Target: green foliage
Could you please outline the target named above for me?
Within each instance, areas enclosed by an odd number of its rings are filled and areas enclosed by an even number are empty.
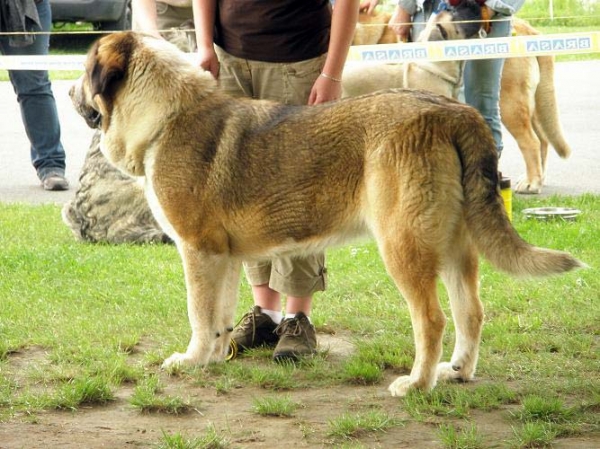
[[[44,410],[78,410],[83,405],[97,407],[113,402],[117,389],[122,394],[134,383],[135,389],[126,396],[132,407],[142,412],[181,414],[195,407],[171,386],[211,389],[225,400],[240,388],[256,389],[255,414],[297,417],[314,404],[303,403],[302,408],[279,391],[298,393],[312,389],[365,389],[376,385],[378,398],[364,398],[370,404],[386,399],[386,414],[349,402],[341,418],[331,418],[327,434],[341,447],[401,425],[400,415],[416,423],[435,423],[440,429],[439,438],[446,447],[475,447],[483,433],[470,426],[479,415],[496,411],[503,415],[507,431],[514,429],[512,444],[522,447],[540,447],[566,435],[584,435],[598,428],[597,340],[600,317],[600,275],[600,196],[584,195],[580,197],[514,198],[514,225],[527,242],[569,251],[593,267],[545,280],[512,279],[481,262],[481,296],[486,313],[477,382],[465,385],[440,383],[432,393],[413,392],[403,399],[387,397],[387,384],[396,376],[408,373],[415,355],[408,309],[384,269],[373,242],[328,251],[329,289],[315,298],[313,318],[319,332],[335,332],[335,339],[316,356],[296,365],[271,363],[271,350],[255,350],[228,363],[181,369],[162,387],[161,360],[186,345],[189,333],[181,260],[174,247],[158,245],[96,245],[77,243],[61,221],[59,206],[0,205],[0,421],[26,415],[33,423]],[[521,212],[525,208],[548,205],[574,207],[583,211],[575,222],[526,220]],[[162,447],[195,447],[199,439],[165,434]],[[243,282],[237,316],[241,316],[251,304],[250,288]],[[452,352],[454,327],[449,321],[444,341],[444,360]],[[439,291],[445,313],[450,315],[445,292],[441,284]],[[336,342],[347,342],[347,352],[341,352]],[[302,421],[307,436],[314,432]],[[278,399],[261,403],[262,397]]]
[[[342,440],[347,439],[352,439],[376,432],[381,432],[390,427],[400,425],[399,421],[384,412],[375,410],[363,413],[349,414],[344,414],[336,418],[329,421],[329,436]]]
[[[444,448],[451,449],[482,449],[485,447],[480,436],[477,432],[476,426],[472,425],[462,428],[458,428],[453,425],[449,424],[440,426],[438,432]]]
[[[596,1],[568,0],[557,0],[552,2],[552,9],[550,8],[551,2],[548,0],[527,0],[520,11],[518,12],[518,16],[531,22],[533,26],[572,27],[595,27],[596,31],[600,25],[600,4]]]
[[[156,447],[160,449],[224,449],[230,446],[226,439],[218,434],[217,430],[212,425],[207,427],[205,434],[199,437],[192,438],[188,438],[177,432],[173,434],[168,434],[163,431],[162,439]]]
[[[189,402],[177,396],[161,395],[162,387],[157,376],[151,375],[146,378],[136,387],[129,403],[143,413],[162,413],[174,415],[178,415],[193,410]]]
[[[270,396],[254,398],[252,406],[253,410],[258,414],[263,416],[284,417],[291,417],[300,404],[292,400],[288,394],[283,396]]]

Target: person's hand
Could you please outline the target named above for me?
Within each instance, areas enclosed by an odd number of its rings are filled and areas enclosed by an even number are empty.
[[[407,42],[410,40],[411,22],[412,19],[410,14],[400,7],[398,6],[395,10],[388,24],[388,25],[399,37],[402,42]]]
[[[308,102],[309,105],[314,105],[340,99],[341,98],[342,90],[341,82],[322,75],[320,75],[315,82],[311,91]]]
[[[198,63],[200,67],[206,71],[209,71],[216,80],[218,78],[219,70],[220,65],[215,51],[213,46],[203,48],[198,48]]]
[[[379,2],[379,0],[361,0],[359,6],[359,11],[362,12],[369,14],[367,15],[372,15],[375,9]]]

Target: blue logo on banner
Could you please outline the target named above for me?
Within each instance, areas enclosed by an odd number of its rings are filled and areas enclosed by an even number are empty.
[[[500,44],[491,44],[463,45],[453,46],[449,45],[444,48],[444,55],[447,57],[458,58],[473,55],[484,55],[505,54],[509,53],[509,44],[498,43]]]
[[[484,54],[488,55],[491,54],[495,54],[496,52],[496,45],[494,44],[485,44],[484,47]]]
[[[553,51],[576,50],[591,49],[591,38],[587,37],[582,37],[580,38],[557,38],[532,41],[526,42],[526,52]]]
[[[422,59],[426,59],[427,57],[427,52],[425,48],[419,48],[415,50],[415,58]]]
[[[401,55],[399,50],[389,50],[388,55],[390,60],[396,60],[401,58]]]
[[[587,37],[583,37],[578,39],[579,43],[579,48],[582,49],[589,49],[592,47],[591,42],[591,38]]]
[[[374,53],[375,52],[369,51],[363,51],[362,54],[362,59],[366,61],[371,61],[375,60]]]
[[[456,57],[458,53],[456,47],[454,46],[447,46],[444,50],[444,52],[445,56]]]
[[[402,53],[402,58],[406,59],[410,59],[414,57],[414,51],[411,49],[404,49],[406,50],[402,50],[401,55]]]
[[[468,46],[458,46],[458,54],[461,56],[466,56],[470,54],[470,50]]]

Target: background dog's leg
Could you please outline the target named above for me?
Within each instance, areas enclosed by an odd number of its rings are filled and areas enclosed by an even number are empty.
[[[436,290],[437,255],[423,244],[423,236],[416,236],[409,232],[397,232],[388,241],[380,242],[380,250],[388,272],[393,278],[396,284],[408,303],[411,316],[415,343],[415,361],[410,376],[402,376],[398,378],[390,385],[389,390],[393,396],[405,396],[409,390],[415,388],[427,391],[434,387],[436,382],[436,367],[441,357],[442,345],[442,336],[446,319],[441,309]]]
[[[502,85],[502,94],[500,98],[500,104],[502,123],[514,138],[518,145],[524,159],[526,168],[525,179],[521,180],[516,184],[515,191],[519,193],[537,194],[541,192],[542,186],[542,164],[540,150],[541,143],[533,127],[532,123],[535,107],[535,92],[540,79],[539,67],[535,58],[522,58],[517,66],[511,63],[503,72],[503,77],[508,77],[519,81],[510,84],[505,81]],[[510,71],[518,69],[522,70],[516,73]]]
[[[183,242],[178,242],[178,247],[183,263],[186,283],[188,316],[192,330],[192,335],[186,353],[174,353],[163,364],[163,368],[181,365],[206,365],[213,356],[219,336],[223,334],[225,330],[220,328],[223,322],[222,316],[223,308],[221,303],[223,292],[231,290],[225,286],[232,274],[231,259],[228,254],[212,255],[200,252],[190,245]]]
[[[471,242],[466,229],[461,229],[453,240],[453,244],[448,252],[449,256],[444,262],[441,276],[448,291],[456,333],[454,351],[450,362],[438,364],[438,380],[446,380],[453,379],[465,381],[471,380],[474,375],[478,358],[480,338],[483,322],[483,308],[478,293],[478,255],[475,247]]]

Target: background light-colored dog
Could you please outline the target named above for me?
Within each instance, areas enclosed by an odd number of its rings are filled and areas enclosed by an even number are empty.
[[[484,314],[478,292],[478,252],[482,253],[497,267],[515,275],[546,275],[568,271],[583,264],[566,253],[534,247],[521,239],[508,220],[498,188],[497,156],[490,130],[478,112],[451,99],[421,91],[397,90],[313,106],[289,106],[267,101],[231,97],[220,91],[210,74],[198,71],[173,45],[161,40],[129,32],[104,36],[89,50],[85,73],[71,91],[73,103],[88,125],[101,128],[101,149],[110,162],[129,175],[144,178],[146,196],[157,221],[177,245],[184,267],[192,335],[186,353],[175,353],[164,362],[165,367],[222,361],[226,355],[233,323],[242,260],[270,258],[282,254],[307,254],[360,237],[374,236],[388,272],[409,304],[415,342],[415,362],[410,375],[397,378],[388,389],[398,397],[415,388],[431,390],[439,379],[471,380],[475,372]],[[448,289],[456,330],[456,345],[450,362],[440,363],[445,317],[438,300],[436,281],[439,274]]]
[[[502,123],[514,138],[523,156],[527,172],[515,185],[516,193],[533,194],[541,193],[545,178],[548,147],[550,143],[561,158],[568,158],[572,150],[565,139],[559,116],[554,83],[554,59],[552,56],[506,58],[502,76],[500,102]],[[366,66],[351,66],[345,70],[343,78],[344,96],[357,96],[380,89],[405,87],[424,89],[457,99],[462,79],[464,61],[420,61],[403,64],[394,64]],[[418,40],[440,40],[439,32],[431,36],[440,26],[447,30],[446,39],[461,39],[467,37],[452,32],[454,22],[461,19],[451,12],[445,11],[433,17]],[[525,21],[515,18],[513,23],[515,35],[535,35],[540,34]],[[375,44],[377,41],[366,42],[368,35],[364,34],[361,40],[363,44]],[[371,35],[376,35],[376,25],[371,24]],[[381,23],[379,27],[387,27]]]

